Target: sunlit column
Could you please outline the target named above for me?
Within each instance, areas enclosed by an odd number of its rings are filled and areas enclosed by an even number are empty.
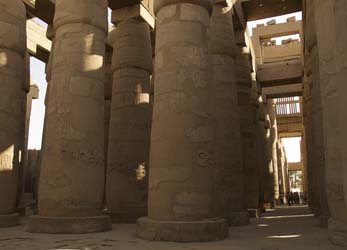
[[[101,215],[103,206],[104,170],[104,86],[105,77],[104,72],[105,40],[107,29],[107,0],[78,0],[72,1],[56,0],[55,4],[53,57],[51,58],[50,81],[48,85],[48,97],[46,101],[46,112],[39,185],[39,215],[32,217],[29,226],[29,231],[45,233],[85,233],[110,230],[110,217]]]
[[[26,88],[27,82],[25,76],[24,58],[26,51],[26,12],[24,4],[19,0],[7,1],[9,0],[0,0],[0,92],[1,96],[0,101],[0,227],[13,226],[19,224],[19,215],[15,213],[20,191],[19,178],[19,170],[22,165],[24,151],[25,125]]]
[[[154,11],[157,17],[156,36],[154,95],[154,108],[151,140],[149,188],[148,217],[138,219],[138,235],[143,239],[188,242],[195,241],[209,241],[222,239],[227,236],[227,224],[225,219],[214,218],[211,208],[213,207],[214,184],[213,177],[216,158],[214,150],[216,139],[211,103],[210,58],[207,43],[208,39],[207,30],[210,21],[209,17],[212,11],[212,1],[208,0],[154,0]]]

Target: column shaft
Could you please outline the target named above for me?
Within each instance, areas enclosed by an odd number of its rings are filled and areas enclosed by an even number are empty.
[[[345,94],[347,90],[344,83],[347,75],[346,65],[346,61],[347,41],[346,43],[347,31],[345,21],[347,17],[347,2],[342,0],[323,1],[321,0],[313,0],[312,8],[314,8],[315,23],[317,38],[317,45],[319,60],[319,69],[322,103],[323,121],[326,180],[326,189],[329,209],[331,216],[328,227],[329,229],[329,236],[333,243],[343,246],[347,246],[347,174],[346,141],[347,137],[346,128],[347,121],[346,116],[346,99]]]
[[[21,191],[19,183],[20,179],[19,173],[21,165],[24,159],[24,155],[25,119],[25,111],[26,101],[24,60],[26,49],[26,13],[24,4],[19,0],[10,1],[0,0],[0,91],[1,95],[0,108],[0,207],[0,227],[13,226],[19,224],[19,216],[15,213],[18,202],[18,196]]]
[[[213,218],[213,207],[214,183],[213,178],[215,163],[215,139],[214,122],[211,110],[211,85],[209,72],[210,66],[210,58],[207,43],[207,29],[210,21],[209,16],[212,9],[212,1],[206,0],[193,1],[165,0],[155,0],[154,5],[157,21],[154,96],[154,105],[151,144],[151,167],[149,179],[149,217],[138,219],[138,233],[140,237],[153,240],[184,241],[208,241],[222,239],[227,236],[226,220]]]
[[[278,136],[277,125],[276,113],[274,100],[268,100],[267,107],[267,109],[269,114],[270,122],[270,130],[271,150],[272,163],[273,171],[273,184],[274,200],[275,204],[274,205],[278,202],[280,197],[279,192],[279,178],[278,163],[279,159],[276,157],[278,156],[277,149]]]
[[[147,215],[148,181],[149,159],[149,149],[151,125],[150,85],[150,76],[153,68],[151,43],[149,25],[143,21],[133,19],[129,19],[119,23],[115,29],[113,50],[114,52],[112,65],[113,77],[113,85],[110,128],[106,195],[108,214],[110,214],[113,222],[134,222],[140,217]]]
[[[212,106],[215,122],[215,163],[214,184],[215,188],[214,203],[216,217],[220,217],[228,219],[230,225],[237,226],[249,224],[249,215],[245,208],[244,197],[244,176],[241,146],[240,123],[235,74],[235,64],[234,60],[236,55],[235,41],[232,16],[232,6],[225,7],[221,4],[215,4],[211,20],[211,27],[209,46],[211,56],[213,76],[211,96],[212,98]]]
[[[251,71],[251,67],[249,55],[249,48],[237,46],[236,51],[236,77],[238,97],[240,124],[242,155],[242,159],[244,171],[244,186],[245,206],[249,211],[250,217],[258,217],[259,193],[259,183],[256,158],[256,137],[253,113],[253,106],[251,89],[252,84]]]
[[[54,23],[54,43],[51,61],[51,80],[48,86],[48,93],[42,153],[41,168],[39,187],[39,216],[32,217],[29,226],[29,231],[33,232],[56,233],[84,233],[110,230],[110,224],[109,217],[100,215],[103,204],[104,174],[104,76],[105,37],[107,30],[107,0],[95,0],[87,1],[81,0],[71,1],[57,0],[56,5]]]

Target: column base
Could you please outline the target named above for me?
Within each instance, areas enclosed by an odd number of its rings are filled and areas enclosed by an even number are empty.
[[[332,219],[330,219],[328,223],[329,239],[333,244],[341,246],[347,247],[347,224],[342,222],[337,221]]]
[[[319,226],[324,228],[328,228],[328,223],[330,216],[326,215],[324,215],[320,214],[319,216],[318,214],[318,224]]]
[[[259,218],[261,214],[260,209],[248,209],[248,213],[250,218]]]
[[[17,213],[14,213],[12,214],[1,215],[0,213],[0,228],[11,227],[16,226],[20,224],[20,215]]]
[[[266,212],[266,209],[274,209],[275,207],[274,203],[270,202],[266,202],[268,203],[264,203],[264,208]]]
[[[37,233],[60,234],[81,234],[99,232],[103,232],[108,231],[112,229],[111,221],[109,216],[104,215],[92,217],[45,217],[36,215],[30,217],[30,219],[28,227],[28,231],[32,233]]]
[[[153,220],[147,217],[143,217],[137,220],[138,227],[137,234],[140,238],[147,240],[156,241],[188,242],[199,242],[216,241],[225,239],[228,235],[228,227],[226,219],[214,219],[198,221],[165,221]]]
[[[243,211],[245,212],[232,212],[230,217],[228,218],[229,226],[244,226],[249,224],[250,222],[250,216],[248,211]]]
[[[110,216],[112,224],[131,224],[136,223],[139,218],[147,216],[147,211],[143,210],[134,210],[128,209],[130,210],[126,210],[120,211],[122,210],[114,211],[108,210],[104,211],[104,214]]]

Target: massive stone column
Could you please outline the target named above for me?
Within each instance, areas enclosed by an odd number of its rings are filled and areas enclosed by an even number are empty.
[[[213,82],[211,94],[212,100],[212,110],[215,121],[215,164],[214,187],[215,193],[213,201],[215,205],[215,216],[228,219],[230,225],[237,226],[245,225],[249,223],[249,215],[245,208],[244,197],[244,169],[242,159],[239,111],[237,97],[237,92],[235,74],[235,58],[236,54],[235,41],[232,16],[232,4],[226,6],[226,1],[215,3],[211,19],[209,49],[211,54],[211,58],[213,75]]]
[[[152,52],[149,25],[144,21],[133,18],[128,18],[117,23],[117,27],[114,31],[113,48],[114,53],[112,62],[113,82],[110,129],[109,136],[108,161],[106,193],[107,212],[111,217],[113,222],[135,222],[139,218],[147,215],[148,186],[149,154],[151,123],[150,86],[150,77],[153,67]]]
[[[103,198],[105,206],[106,204],[106,186],[107,174],[108,152],[109,138],[109,134],[111,115],[112,90],[113,80],[113,73],[111,68],[112,64],[112,62],[113,50],[111,46],[107,45],[106,46],[105,63],[104,67],[105,71],[104,97],[104,155],[105,159],[104,164],[105,178],[104,185],[105,185],[104,189],[104,193]]]
[[[251,73],[250,52],[247,47],[242,47],[238,45],[236,48],[236,78],[238,95],[238,99],[240,122],[241,141],[243,166],[244,168],[244,187],[245,205],[248,210],[251,217],[259,217],[259,180],[256,155],[256,136],[254,120],[254,112],[253,108],[257,108],[258,100],[252,100],[252,82]]]
[[[269,144],[268,147],[268,172],[271,178],[270,187],[272,191],[271,198],[271,206],[275,206],[278,201],[279,203],[279,175],[278,170],[277,147],[278,134],[277,129],[277,124],[275,108],[275,104],[273,99],[267,99],[266,106],[266,110],[268,115],[269,127],[268,131],[270,136],[268,139]]]
[[[288,170],[286,156],[284,148],[284,146],[282,143],[281,139],[277,139],[277,155],[279,184],[279,189],[280,199],[282,203],[286,203],[287,201],[286,195],[289,190],[288,182],[289,182],[288,174]]]
[[[1,95],[0,106],[0,227],[13,226],[19,224],[19,215],[15,213],[17,203],[17,199],[19,192],[19,171],[20,165],[24,159],[23,157],[24,149],[24,128],[26,96],[25,87],[25,79],[24,60],[26,49],[26,13],[24,5],[21,0],[6,1],[8,0],[0,0],[0,91]]]
[[[307,35],[305,39],[305,47],[307,60],[305,64],[306,68],[311,74],[311,78],[312,83],[311,88],[311,113],[313,137],[313,144],[308,146],[312,147],[313,152],[312,157],[314,166],[311,166],[317,171],[315,175],[317,179],[316,181],[317,185],[316,191],[319,204],[319,212],[318,217],[320,225],[326,227],[328,223],[329,214],[329,210],[327,202],[325,164],[324,147],[323,126],[322,107],[321,94],[320,77],[319,56],[318,52],[314,13],[314,9],[311,0],[307,1],[307,8],[306,23]]]
[[[264,125],[264,129],[265,134],[263,135],[260,127],[260,135],[264,137],[264,143],[262,147],[264,154],[264,176],[263,174],[264,182],[264,202],[265,208],[270,209],[274,207],[275,203],[274,194],[275,194],[274,189],[275,184],[274,171],[274,166],[272,152],[273,143],[273,139],[274,135],[271,133],[275,132],[271,129],[271,121],[269,113],[268,105],[268,101],[266,97],[261,96],[262,101],[260,104],[260,115],[265,117]]]
[[[320,208],[318,192],[318,185],[317,170],[316,165],[314,162],[315,158],[313,157],[314,155],[315,144],[314,141],[315,137],[314,136],[313,117],[312,96],[312,71],[311,67],[308,67],[307,60],[311,60],[306,55],[305,60],[305,64],[304,89],[304,96],[303,100],[304,104],[304,121],[306,142],[307,162],[307,171],[308,179],[307,177],[308,187],[308,204],[313,213],[318,216]]]
[[[313,4],[315,19],[315,23],[317,38],[317,44],[319,63],[320,80],[322,103],[323,121],[324,141],[326,180],[326,189],[329,209],[331,216],[328,225],[330,238],[333,242],[342,246],[347,246],[347,155],[347,138],[346,127],[347,123],[346,106],[346,98],[345,94],[347,91],[345,80],[347,76],[346,64],[347,44],[347,31],[346,27],[347,9],[347,2],[343,0],[333,0],[329,1],[313,0]]]
[[[206,0],[189,1],[185,0],[155,0],[154,5],[154,11],[157,16],[154,105],[150,155],[151,163],[149,182],[148,216],[138,220],[138,235],[144,239],[188,242],[193,241],[208,241],[224,239],[228,233],[226,219],[215,218],[213,212],[214,180],[216,156],[215,151],[216,135],[214,129],[214,118],[212,114],[212,88],[209,74],[210,66],[207,42],[207,30],[210,21],[209,17],[212,11],[212,1]]]
[[[100,214],[103,207],[104,170],[104,74],[105,38],[107,30],[107,0],[81,0],[71,1],[57,0],[53,26],[55,35],[51,61],[51,79],[48,86],[48,96],[46,104],[46,113],[42,153],[41,168],[39,188],[39,215],[32,217],[29,226],[29,232],[56,233],[85,233],[110,230],[110,217]]]
[[[267,158],[266,151],[267,144],[266,143],[266,116],[263,101],[261,97],[258,92],[254,92],[258,94],[258,104],[259,106],[257,112],[257,128],[256,126],[257,134],[257,163],[259,178],[259,184],[260,188],[259,193],[259,210],[264,213],[265,209],[265,199],[266,201],[265,195],[268,186],[266,182],[269,179],[267,175],[267,171],[268,167],[266,162]],[[258,91],[258,87],[256,90]]]

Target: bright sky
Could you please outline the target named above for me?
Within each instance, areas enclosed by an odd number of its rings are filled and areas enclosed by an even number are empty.
[[[38,100],[34,100],[32,106],[32,111],[30,123],[29,134],[29,140],[28,145],[29,149],[41,149],[42,134],[44,118],[45,108],[44,101],[46,92],[47,84],[45,77],[45,64],[36,59],[32,57],[30,61],[31,65],[30,69],[32,78],[34,83],[37,84],[40,90],[40,95]],[[301,12],[291,14],[277,17],[275,17],[277,23],[286,22],[287,17],[296,16],[297,20],[301,20],[302,18]],[[250,22],[248,23],[248,27],[251,33],[253,28],[259,23],[265,23],[270,20],[275,18],[266,19]],[[293,146],[288,146],[287,151],[288,154],[295,151],[296,143],[292,144],[288,143]],[[38,19],[34,19],[41,24],[46,25],[46,24]],[[111,17],[109,9],[109,22]],[[285,37],[281,37],[281,40],[287,38]],[[296,155],[295,153],[292,154]]]
[[[282,138],[282,141],[285,147],[286,151],[287,159],[289,163],[300,162],[301,160],[301,137],[295,137],[291,138]]]

